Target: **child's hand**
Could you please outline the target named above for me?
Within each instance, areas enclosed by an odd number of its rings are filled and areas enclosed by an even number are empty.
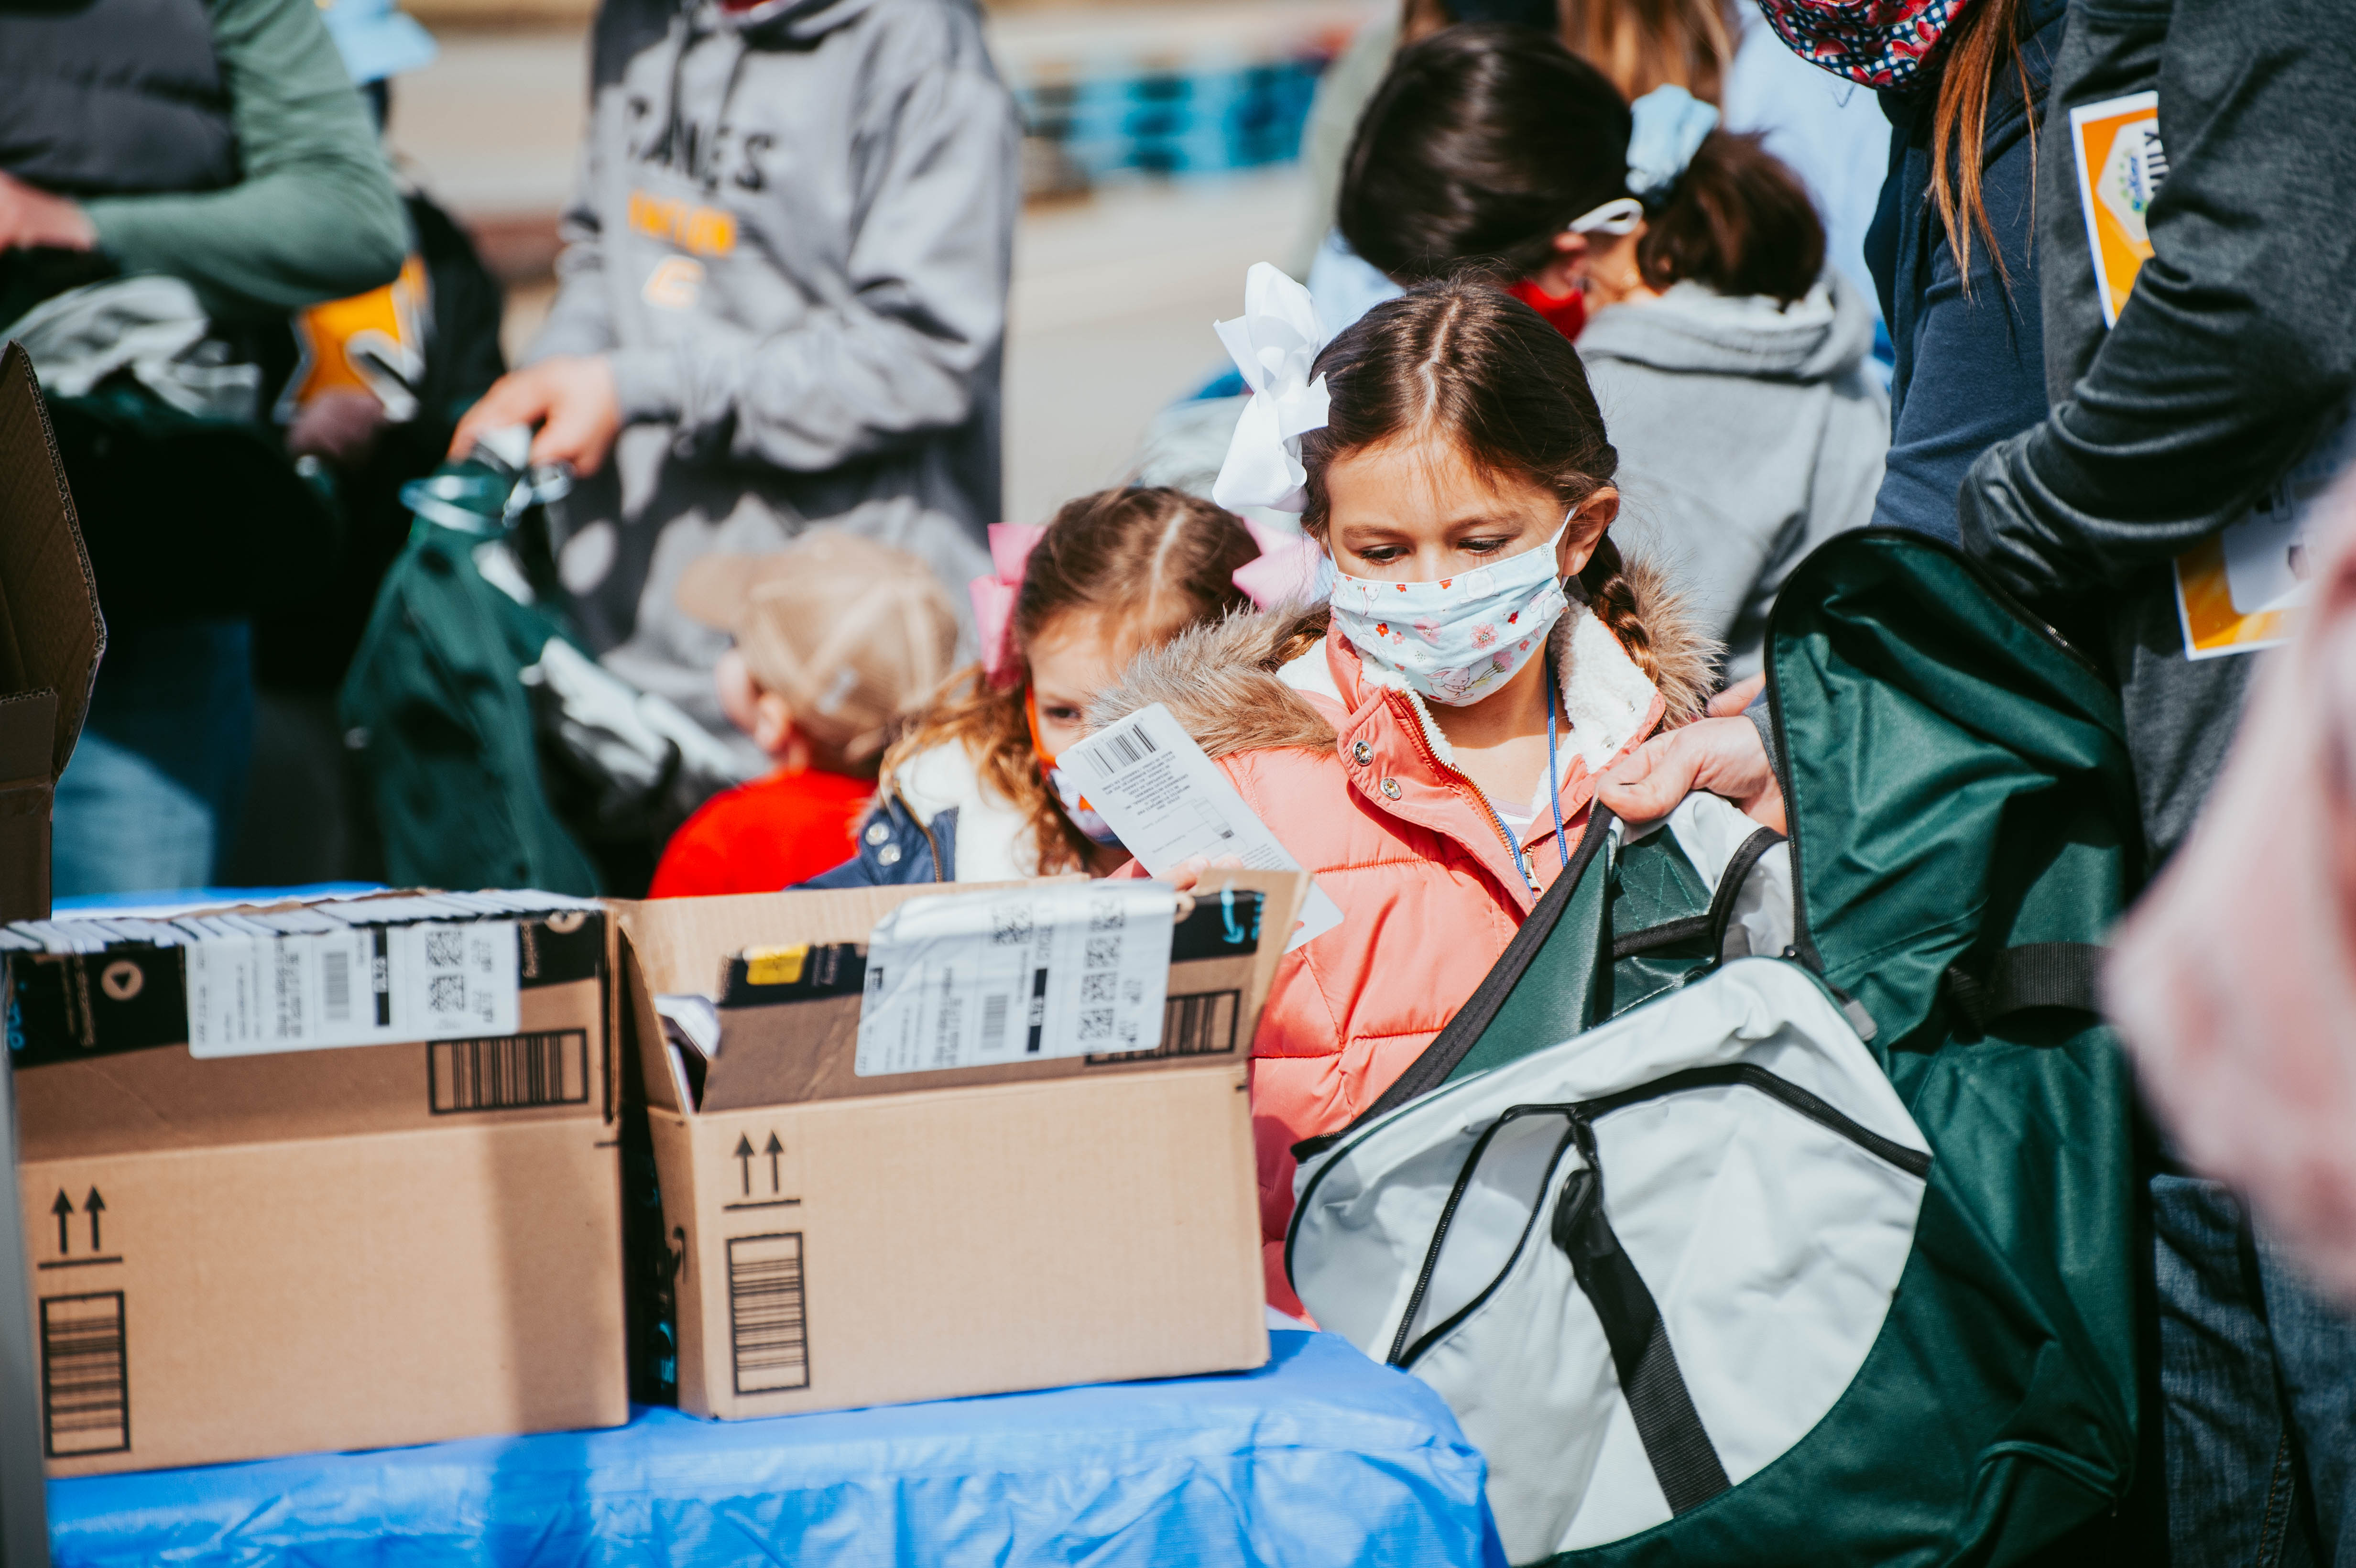
[[[1176,865],[1165,879],[1180,893],[1191,893],[1196,891],[1206,873],[1213,869],[1243,869],[1244,864],[1240,858],[1232,854],[1213,859],[1198,856],[1191,857]]]

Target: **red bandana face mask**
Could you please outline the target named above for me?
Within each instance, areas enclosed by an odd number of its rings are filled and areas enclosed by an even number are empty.
[[[1529,305],[1568,339],[1576,340],[1588,319],[1583,292],[1576,289],[1562,296],[1550,295],[1539,289],[1534,281],[1526,279],[1512,283],[1506,292]]]
[[[1969,0],[1762,0],[1762,11],[1772,28],[1794,52],[1820,68],[1870,88],[1907,88],[1946,28]]]

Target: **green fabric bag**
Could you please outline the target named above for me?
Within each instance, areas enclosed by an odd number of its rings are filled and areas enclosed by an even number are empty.
[[[542,777],[532,706],[518,672],[538,661],[551,638],[571,640],[554,615],[487,582],[477,564],[477,549],[501,540],[512,484],[472,463],[451,465],[423,484],[437,491],[404,499],[420,507],[408,541],[387,574],[341,692],[338,713],[369,779],[390,882],[446,889],[524,888],[589,896],[601,891],[593,862],[553,810]]]
[[[1911,1253],[1879,1334],[1831,1412],[1765,1468],[1644,1532],[1547,1560],[1561,1568],[1772,1563],[1912,1565],[2083,1562],[2130,1485],[2136,1447],[2133,1119],[2127,1072],[2115,1038],[2091,1013],[2094,956],[2141,880],[2136,817],[2117,698],[2094,668],[1950,548],[1917,534],[1878,529],[1832,539],[1793,572],[1771,617],[1766,667],[1792,837],[1795,959],[1816,976],[1869,1046],[1934,1154]],[[1717,970],[1724,917],[1712,921],[1712,892],[1665,831],[1622,847],[1600,811],[1575,861],[1450,1029],[1348,1131],[1300,1147],[1305,1162],[1438,1088],[1529,1057]]]

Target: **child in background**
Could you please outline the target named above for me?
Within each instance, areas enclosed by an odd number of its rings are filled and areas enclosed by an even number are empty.
[[[1375,309],[1265,392],[1291,406],[1322,378],[1328,404],[1323,423],[1286,443],[1246,421],[1221,480],[1248,504],[1295,507],[1338,571],[1328,604],[1228,619],[1141,656],[1088,717],[1098,727],[1158,700],[1166,705],[1344,912],[1344,922],[1282,957],[1253,1045],[1252,1098],[1270,1305],[1299,1311],[1281,1264],[1297,1141],[1344,1127],[1419,1057],[1499,958],[1545,890],[1571,865],[1601,772],[1660,730],[1700,712],[1716,652],[1653,572],[1621,557],[1607,534],[1617,514],[1616,457],[1572,344],[1528,306],[1482,283],[1426,283]],[[1258,268],[1248,297],[1280,307],[1299,285]],[[1780,815],[1780,799],[1735,803],[1765,816]],[[1248,309],[1241,336],[1265,343]]]
[[[1458,26],[1402,53],[1360,123],[1342,187],[1340,228],[1356,252],[1402,283],[1445,275],[1475,258],[1515,279],[1510,290],[1577,341],[1595,398],[1610,416],[1626,516],[1691,596],[1706,632],[1729,645],[1728,675],[1740,679],[1760,668],[1767,614],[1785,577],[1824,539],[1870,521],[1889,443],[1890,410],[1867,364],[1874,338],[1873,307],[1826,259],[1825,235],[1804,185],[1752,137],[1719,130],[1719,111],[1671,85],[1626,105],[1609,79],[1548,37],[1507,26]]]
[[[1060,751],[1086,736],[1083,714],[1137,652],[1252,605],[1234,574],[1260,553],[1252,535],[1233,513],[1173,489],[1132,487],[1098,492],[1063,506],[1029,552],[996,656],[920,718],[884,759],[884,786],[851,860],[809,884],[840,887],[938,880],[998,880],[1070,871],[1105,875],[1131,859],[1055,763]]]
[[[676,593],[682,612],[736,638],[713,670],[721,709],[778,764],[776,772],[708,800],[674,835],[656,871],[649,897],[777,891],[813,876],[853,852],[855,825],[874,796],[879,760],[899,718],[935,691],[950,669],[958,633],[954,612],[937,578],[919,558],[839,531],[820,530],[772,555],[709,555],[691,564]]]

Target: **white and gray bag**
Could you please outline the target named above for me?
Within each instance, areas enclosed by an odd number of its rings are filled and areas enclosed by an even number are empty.
[[[1302,1157],[1287,1259],[1295,1289],[1321,1325],[1437,1388],[1490,1463],[1489,1498],[1509,1560],[1520,1563],[1619,1540],[1670,1520],[1761,1470],[1813,1428],[1850,1384],[1879,1332],[1910,1254],[1931,1162],[1929,1146],[1840,1003],[1796,963],[1740,956],[1615,1019],[1487,1072],[1448,1083]],[[1676,837],[1707,875],[1756,878],[1751,860],[1725,852],[1726,835],[1685,820]],[[1768,885],[1789,885],[1780,843]],[[1727,937],[1728,951],[1751,951],[1739,924]]]

